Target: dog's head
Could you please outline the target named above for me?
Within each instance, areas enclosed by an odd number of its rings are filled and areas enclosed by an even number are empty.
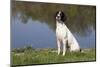
[[[56,14],[56,21],[60,21],[64,22],[66,19],[66,18],[65,14],[61,11],[57,11]]]

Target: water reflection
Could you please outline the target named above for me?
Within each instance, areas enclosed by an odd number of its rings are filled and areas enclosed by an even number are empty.
[[[12,18],[11,22],[12,26],[11,28],[12,48],[22,47],[24,46],[31,45],[35,48],[54,48],[56,47],[56,43],[55,26],[55,14],[57,10],[63,10],[64,12],[67,16],[67,21],[65,23],[74,35],[78,41],[82,49],[83,48],[88,48],[95,47],[95,19],[95,6],[84,6],[72,5],[68,5],[60,4],[62,5],[56,4],[46,4],[40,3],[24,2],[16,2],[13,4],[12,11]]]

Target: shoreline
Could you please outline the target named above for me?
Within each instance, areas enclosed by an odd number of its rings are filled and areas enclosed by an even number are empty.
[[[11,51],[12,63],[12,65],[17,66],[15,65],[20,65],[18,66],[22,65],[26,65],[29,64],[27,65],[31,64],[35,65],[44,64],[49,64],[54,63],[52,64],[57,63],[55,64],[60,63],[69,63],[80,62],[95,61],[96,61],[96,49],[94,48],[81,49],[84,51],[82,52],[69,52],[67,51],[64,57],[62,54],[62,51],[60,55],[57,54],[57,49],[51,48],[39,49],[35,49],[31,48],[27,47],[29,48],[14,50],[15,51]]]

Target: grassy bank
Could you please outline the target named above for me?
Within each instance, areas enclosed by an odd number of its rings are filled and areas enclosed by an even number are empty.
[[[41,64],[56,63],[60,63],[67,62],[65,63],[70,62],[85,61],[94,61],[96,60],[95,56],[96,57],[95,53],[95,49],[89,49],[91,48],[87,49],[82,49],[82,52],[66,52],[66,55],[64,56],[61,55],[63,54],[57,55],[57,53],[56,49],[46,48],[48,49],[33,49],[29,47],[30,48],[24,49],[16,49],[12,50],[11,54],[13,55],[11,55],[12,59],[12,65],[20,65],[35,64]]]

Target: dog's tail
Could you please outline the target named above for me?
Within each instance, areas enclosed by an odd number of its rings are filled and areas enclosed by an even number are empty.
[[[82,49],[80,49],[80,52],[84,53],[85,51]]]
[[[82,52],[82,49],[80,49],[80,52]]]

